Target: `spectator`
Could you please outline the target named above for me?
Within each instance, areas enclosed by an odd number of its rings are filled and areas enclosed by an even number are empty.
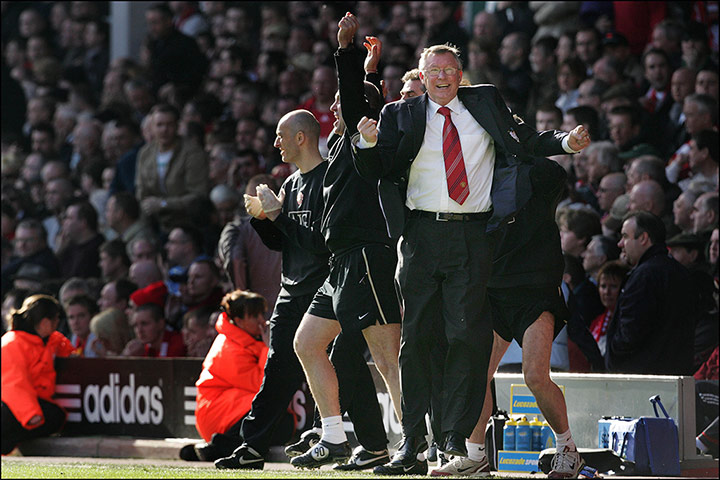
[[[640,113],[636,108],[629,106],[619,106],[614,108],[609,112],[608,119],[608,126],[611,139],[620,152],[627,152],[634,146],[640,143],[641,124],[640,121]]]
[[[48,123],[41,123],[32,127],[30,132],[31,146],[31,151],[40,154],[43,161],[56,159],[58,155],[55,144],[56,142],[56,136],[54,127]]]
[[[693,233],[693,220],[691,216],[696,199],[702,192],[695,190],[689,189],[680,194],[673,204],[673,221],[675,226],[683,233]]]
[[[683,67],[674,71],[671,77],[670,90],[673,102],[668,114],[673,134],[677,135],[677,129],[683,125],[685,120],[683,112],[683,104],[686,97],[695,92],[695,80],[696,76],[695,72],[691,69]]]
[[[55,178],[46,182],[44,180],[45,188],[44,201],[45,209],[49,214],[42,222],[47,234],[47,243],[53,251],[58,252],[57,236],[59,235],[61,221],[60,218],[73,197],[73,184],[66,178]],[[44,168],[54,162],[49,162]]]
[[[200,232],[194,227],[187,225],[179,225],[171,230],[165,248],[167,252],[167,257],[168,263],[172,266],[178,265],[187,268],[198,256],[202,254],[202,237]]]
[[[620,261],[611,261],[602,265],[597,274],[599,296],[605,311],[592,320],[589,327],[590,331],[598,345],[601,355],[605,356],[607,349],[607,332],[609,324],[614,314],[618,298],[630,268]]]
[[[11,330],[2,336],[2,454],[6,455],[12,452],[18,443],[35,438],[48,436],[59,431],[64,425],[66,418],[66,412],[52,400],[55,390],[55,382],[54,357],[67,357],[72,351],[73,347],[63,335],[56,331],[61,308],[56,299],[46,295],[34,295],[27,298],[20,309],[12,311],[10,325]]]
[[[697,73],[695,84],[695,93],[707,95],[715,99],[716,103],[718,100],[719,85],[718,78],[718,74],[716,70],[702,70]]]
[[[237,152],[233,144],[227,143],[218,143],[211,147],[209,155],[208,175],[211,185],[216,186],[228,183],[228,172],[233,158],[235,158]]]
[[[132,116],[132,120],[138,124],[142,124],[145,117],[149,114],[151,109],[155,103],[155,97],[153,93],[151,85],[145,80],[141,78],[129,78],[123,86],[123,91],[128,103],[133,111]]]
[[[577,100],[579,95],[578,87],[585,78],[585,72],[582,63],[576,59],[569,59],[559,63],[557,74],[557,83],[559,90],[559,96],[555,103],[555,105],[565,112],[574,107],[578,106]]]
[[[195,40],[177,30],[173,24],[173,13],[167,5],[157,3],[150,6],[146,12],[145,16],[148,28],[148,46],[150,58],[149,68],[153,84],[153,90],[157,92],[164,84],[171,83],[188,87],[191,95],[197,91],[207,70],[207,60],[200,51]]]
[[[533,84],[530,65],[528,61],[528,55],[530,47],[528,36],[521,32],[513,32],[503,38],[499,52],[503,76],[503,83],[501,92],[509,107],[520,116],[524,116],[530,90]]]
[[[132,337],[132,331],[126,318],[122,310],[115,308],[104,309],[90,320],[90,327],[91,335],[95,335],[95,341],[89,347],[90,350],[94,351],[97,357],[115,357],[120,355],[125,345],[129,342]]]
[[[217,223],[222,227],[233,220],[236,216],[238,212],[240,203],[240,198],[236,192],[236,191],[224,184],[214,186],[210,193],[210,199],[214,206],[217,213]]]
[[[126,247],[122,240],[116,239],[104,243],[100,246],[99,255],[99,263],[102,279],[107,282],[126,277],[129,271],[130,261],[126,252]]]
[[[708,192],[699,196],[695,202],[693,208],[691,215],[693,222],[693,232],[697,234],[706,235],[718,224],[719,215],[718,192]]]
[[[129,300],[132,293],[138,289],[138,286],[126,278],[121,278],[116,280],[106,283],[101,290],[99,298],[97,302],[100,312],[112,308],[119,310],[123,312],[127,309]]]
[[[264,245],[260,237],[251,225],[249,217],[241,217],[226,225],[221,234],[218,246],[219,255],[223,268],[228,275],[234,287],[239,290],[247,290],[259,293],[269,301],[275,301],[280,290],[281,252],[272,251]],[[261,184],[267,184],[273,192],[278,192],[279,186],[277,181],[273,177],[263,174],[252,178],[246,190],[246,194],[254,196],[256,187]],[[271,312],[266,312],[269,320]]]
[[[126,245],[128,254],[130,257],[130,248],[134,240],[143,237],[149,237],[154,236],[151,228],[144,219],[140,218],[140,211],[139,204],[133,195],[128,192],[118,192],[111,195],[106,203],[105,214],[108,227],[118,234],[118,238]]]
[[[597,194],[598,204],[601,211],[605,214],[609,213],[614,202],[619,196],[623,195],[626,189],[627,176],[623,173],[609,173],[601,178]]]
[[[138,289],[142,289],[158,282],[161,282],[163,278],[162,273],[156,263],[151,260],[138,260],[132,263],[129,270],[129,277],[130,281],[137,285]]]
[[[170,106],[161,104],[152,109],[154,135],[154,140],[143,147],[138,154],[136,177],[136,197],[140,203],[143,214],[148,217],[158,219],[162,231],[169,232],[171,223],[183,220],[198,221],[204,212],[198,212],[198,200],[206,195],[208,186],[207,163],[204,152],[195,144],[180,139],[177,134],[178,111]]]
[[[468,62],[463,74],[463,80],[468,80],[471,84],[486,83],[491,83],[499,87],[503,86],[503,77],[501,69],[500,61],[497,49],[493,44],[483,40],[473,39],[468,43]]]
[[[250,410],[252,400],[259,389],[263,378],[263,370],[266,360],[268,349],[261,339],[265,334],[266,329],[264,313],[267,308],[265,301],[260,295],[246,291],[236,290],[224,296],[222,304],[224,311],[217,320],[216,329],[218,334],[203,364],[203,369],[196,384],[198,388],[195,413],[197,429],[206,442],[215,441],[213,434],[234,438],[238,445],[243,442],[238,435],[243,418]],[[220,453],[226,456],[232,454],[233,447]]]
[[[210,321],[211,317],[217,310],[209,306],[195,309],[186,313],[183,317],[183,325],[182,332],[187,351],[187,357],[198,357],[205,358],[212,345],[217,333],[215,327],[215,323]]]
[[[197,38],[199,34],[208,30],[209,26],[204,16],[199,12],[195,2],[187,1],[171,1],[169,5],[174,14],[173,22],[176,29],[183,34],[188,36]]]
[[[719,161],[718,152],[718,132],[714,130],[703,130],[693,135],[690,142],[689,163],[691,177],[679,181],[678,185],[683,191],[688,189],[691,185],[703,182],[713,186],[716,191],[718,187],[718,165]]]
[[[549,104],[539,106],[535,115],[535,123],[537,131],[556,130],[560,130],[562,125],[563,117],[562,111],[554,105]]]
[[[196,259],[190,266],[188,270],[187,288],[189,296],[190,303],[186,305],[189,311],[202,307],[207,306],[214,309],[218,309],[224,293],[220,285],[220,271],[213,261],[208,259]]]
[[[149,236],[141,235],[138,236],[128,243],[129,249],[129,256],[132,262],[135,262],[143,260],[150,260],[154,262],[156,261],[159,253],[159,248],[157,240],[154,236]]]
[[[472,36],[473,40],[477,40],[488,43],[496,49],[500,45],[501,32],[496,18],[492,13],[485,11],[480,11],[475,16],[473,20]]]
[[[104,163],[101,147],[102,126],[98,121],[86,119],[79,121],[73,131],[72,143],[73,149],[67,161],[74,176],[78,181],[83,168],[87,165],[94,162]]]
[[[672,156],[666,169],[668,180],[672,183],[676,183],[688,174],[689,167],[688,163],[689,159],[690,143],[692,136],[704,130],[712,130],[717,122],[718,114],[718,104],[716,100],[709,96],[696,93],[687,96],[684,101],[683,106],[683,114],[685,117],[685,134],[681,139],[682,143]]]
[[[62,274],[67,278],[73,276],[84,278],[92,277],[99,278],[101,274],[99,263],[99,247],[104,242],[104,238],[97,230],[97,213],[90,203],[86,201],[77,201],[66,208],[61,230],[58,236],[58,259],[60,263]]]
[[[314,70],[311,83],[313,95],[298,108],[309,110],[317,119],[320,123],[321,127],[320,148],[323,155],[327,155],[327,139],[332,131],[335,118],[330,109],[335,99],[335,93],[337,90],[337,78],[333,67],[326,66],[320,66]]]
[[[634,267],[618,299],[615,313],[608,328],[607,339],[606,363],[609,372],[666,375],[690,375],[693,370],[693,347],[695,311],[688,272],[680,264],[667,255],[665,240],[665,228],[659,217],[647,212],[630,212],[623,221],[622,236],[618,245],[622,250],[623,258]]]
[[[616,173],[621,171],[621,166],[617,148],[611,141],[601,141],[599,142],[593,142],[585,151],[587,158],[588,181],[593,191],[597,191],[601,179],[610,173]]]
[[[587,276],[594,284],[599,285],[599,272],[602,266],[611,261],[618,260],[620,252],[614,240],[602,235],[594,235],[582,255],[583,267]]]
[[[136,337],[143,345],[143,356],[148,357],[181,357],[185,356],[186,348],[180,333],[171,331],[166,329],[166,321],[163,314],[162,307],[154,303],[147,303],[137,307],[132,315],[131,324]]]
[[[70,340],[74,348],[74,354],[83,357],[93,358],[97,357],[97,352],[90,347],[97,338],[90,330],[90,323],[91,319],[97,312],[97,305],[95,300],[87,295],[81,294],[72,297],[63,305],[67,316],[67,320],[71,334]]]
[[[34,219],[28,219],[20,222],[15,229],[14,246],[14,254],[10,261],[2,269],[2,287],[3,295],[10,289],[12,278],[24,264],[33,264],[42,266],[46,271],[49,279],[60,277],[60,267],[56,256],[47,245],[46,238],[46,233],[42,223]]]
[[[587,76],[593,75],[592,67],[595,61],[599,58],[601,54],[600,34],[594,27],[581,27],[577,32],[575,38],[575,52],[578,59],[584,64]]]
[[[580,209],[575,210],[568,210],[564,212],[559,212],[558,224],[560,225],[561,244],[563,253],[571,255],[578,258],[582,255],[593,236],[601,233],[600,221],[598,215],[591,211]]]
[[[258,155],[254,150],[248,149],[247,150],[239,151],[237,155],[233,160],[229,169],[230,185],[240,192],[244,192],[248,185],[251,178],[262,173]]]

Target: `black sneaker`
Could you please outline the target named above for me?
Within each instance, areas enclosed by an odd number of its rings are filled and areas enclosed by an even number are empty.
[[[286,455],[291,458],[304,454],[306,452],[320,441],[321,435],[313,430],[308,430],[302,434],[299,441],[286,447],[285,452]]]
[[[336,465],[333,469],[343,471],[357,471],[372,468],[387,463],[389,460],[389,455],[387,450],[384,450],[375,452],[369,451],[360,446],[355,449],[351,458],[348,463]]]
[[[333,444],[324,440],[320,440],[316,445],[303,454],[295,457],[291,459],[291,464],[296,467],[301,468],[319,468],[320,466],[332,463],[344,463],[351,457],[351,450],[348,442],[346,441],[340,444]]]
[[[179,456],[182,460],[189,461],[200,461],[194,449],[196,444],[190,444],[182,447],[179,452]]]
[[[216,468],[221,469],[257,469],[262,470],[264,466],[264,458],[255,450],[246,444],[244,444],[239,447],[228,457],[218,459],[214,463]]]
[[[392,461],[383,465],[378,466],[374,468],[373,473],[377,475],[399,476],[406,475],[427,475],[428,469],[428,465],[427,460],[416,460],[409,465],[398,462],[394,463]]]

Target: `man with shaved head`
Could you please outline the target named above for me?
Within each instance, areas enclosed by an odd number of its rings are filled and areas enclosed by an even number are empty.
[[[634,186],[630,193],[629,207],[630,211],[637,210],[647,211],[657,216],[661,215],[664,209],[664,196],[662,188],[658,183],[653,180],[646,180],[640,182]]]
[[[156,263],[150,260],[140,260],[135,262],[130,266],[129,273],[129,279],[136,284],[138,289],[144,288],[151,284],[162,280],[163,278],[162,273]]]
[[[603,176],[600,182],[597,195],[599,205],[602,212],[609,212],[616,198],[625,193],[625,189],[627,178],[624,173],[616,172]]]

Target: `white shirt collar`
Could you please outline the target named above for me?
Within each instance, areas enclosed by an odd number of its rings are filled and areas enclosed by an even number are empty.
[[[446,106],[454,113],[456,114],[460,113],[463,106],[456,95]],[[441,106],[432,100],[428,97],[428,108],[429,118],[433,117]]]

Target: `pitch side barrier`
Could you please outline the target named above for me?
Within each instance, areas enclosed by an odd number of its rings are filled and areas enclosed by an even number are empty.
[[[151,359],[143,358],[57,358],[56,362],[57,376],[57,402],[69,412],[63,435],[122,435],[149,438],[198,438],[194,415],[196,390],[195,383],[202,369],[202,358]],[[695,448],[695,390],[693,377],[551,373],[553,380],[564,388],[570,426],[579,447],[598,448],[598,421],[605,416],[639,417],[653,414],[648,398],[659,394],[669,414],[678,424],[680,462],[698,459]],[[536,407],[529,391],[523,396],[524,380],[521,374],[496,374],[497,407],[512,413],[533,414]],[[378,372],[371,363],[377,394],[390,446],[401,439],[401,426],[394,414],[390,397]],[[302,432],[312,425],[314,403],[306,385],[294,394],[292,405],[297,417],[297,431]],[[345,416],[345,430],[352,435],[354,427]],[[513,408],[510,401],[513,392],[519,403]]]

